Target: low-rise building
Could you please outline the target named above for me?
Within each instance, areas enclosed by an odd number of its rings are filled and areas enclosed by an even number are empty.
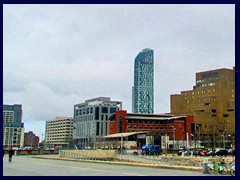
[[[129,113],[125,110],[120,110],[113,114],[109,117],[110,123],[110,134],[120,133],[141,132],[146,132],[149,138],[147,140],[145,137],[141,138],[142,135],[137,138],[136,146],[141,146],[147,144],[153,144],[165,146],[166,144],[168,147],[174,147],[176,150],[180,147],[184,146],[188,148],[195,147],[195,142],[191,136],[193,129],[194,117],[191,115],[180,116],[176,116],[169,114],[145,114]]]

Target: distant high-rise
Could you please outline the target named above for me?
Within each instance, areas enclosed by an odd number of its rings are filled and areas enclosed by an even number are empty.
[[[135,113],[140,113],[153,114],[154,112],[154,51],[151,49],[144,49],[139,53],[135,59],[134,66],[134,85],[132,89],[132,111]]]
[[[17,147],[21,147],[23,146],[24,138],[24,124],[22,121],[22,105],[15,104],[13,105],[3,105],[3,147],[6,148]]]

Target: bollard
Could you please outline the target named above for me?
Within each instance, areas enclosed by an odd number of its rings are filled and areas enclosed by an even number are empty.
[[[206,159],[204,159],[202,165],[202,170],[203,174],[208,174],[207,168],[208,162],[208,160]]]

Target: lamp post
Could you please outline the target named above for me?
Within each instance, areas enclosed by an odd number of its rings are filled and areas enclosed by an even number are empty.
[[[186,147],[188,151],[189,145],[189,135],[190,134],[186,133]]]
[[[228,146],[230,146],[230,144],[231,144],[229,139],[231,138],[231,134],[228,134]]]
[[[121,156],[123,153],[123,135],[121,135]]]
[[[167,134],[165,134],[165,156],[167,156]]]
[[[198,127],[199,131],[198,130],[199,134],[198,132],[199,145],[200,143],[200,126],[198,125],[195,126]]]
[[[223,129],[223,147],[225,150],[225,136],[224,131],[226,131],[226,129]]]

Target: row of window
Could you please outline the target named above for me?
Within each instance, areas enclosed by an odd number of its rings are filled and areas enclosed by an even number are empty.
[[[210,72],[208,73],[202,74],[201,77],[204,78],[214,77],[215,75],[215,77],[218,76],[218,72]]]
[[[50,124],[54,125],[58,124],[63,125],[67,125],[72,124],[72,120],[65,120],[67,121],[61,120],[57,120],[55,121],[50,121],[45,124],[47,124],[52,125]]]
[[[95,114],[99,114],[99,112],[100,112],[104,114],[111,114],[117,111],[119,109],[115,107],[103,107],[99,106],[101,107],[95,107],[95,113]],[[89,108],[82,108],[80,109],[76,108],[75,111],[75,115],[78,116],[79,116],[87,114],[92,114],[94,113],[93,111],[93,107]]]
[[[62,133],[60,134],[66,133],[64,134],[69,133],[73,131],[69,129],[65,129],[67,130],[62,131],[64,130],[59,131],[53,130],[46,130],[46,133],[55,134],[57,134]]]
[[[128,129],[166,129],[162,127],[158,128],[160,127],[155,127],[149,126],[151,127],[145,126],[146,127],[138,126],[139,127],[135,126],[128,126]]]
[[[143,124],[170,124],[174,122],[171,120],[166,120],[168,121],[164,120],[150,120],[152,121],[144,120],[128,120],[127,119],[128,123],[134,123],[138,124],[136,123]]]
[[[206,83],[208,84],[202,84],[196,86],[198,87],[208,87],[215,86],[215,83]]]
[[[186,100],[187,98],[186,96],[191,96],[192,98],[194,98],[194,94],[200,94],[201,93],[201,94],[205,94],[205,93],[211,93],[211,92],[215,92],[215,89],[213,89],[211,90],[211,89],[208,89],[206,92],[205,90],[200,91],[198,90],[198,91],[196,91],[195,92],[193,91],[191,92],[191,94],[190,93],[187,93],[185,92],[185,93],[182,93],[182,95],[184,95]],[[191,95],[192,95],[192,96]]]
[[[77,122],[85,121],[100,120],[108,120],[109,115],[108,117],[108,115],[104,115],[102,114],[100,119],[99,120],[99,115],[95,117],[97,118],[95,120],[93,115],[91,115],[78,117],[77,119],[74,119],[74,123]]]

